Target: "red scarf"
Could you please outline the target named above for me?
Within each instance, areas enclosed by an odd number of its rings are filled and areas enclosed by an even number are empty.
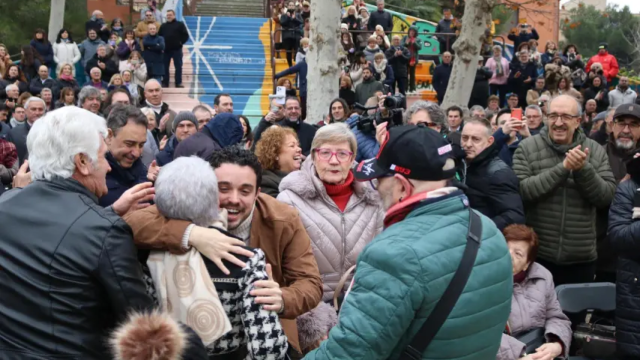
[[[328,195],[334,202],[343,213],[350,199],[353,193],[353,189],[352,184],[354,180],[354,175],[350,170],[348,176],[344,183],[340,185],[329,184],[323,182]]]
[[[64,74],[60,75],[60,77],[61,79],[66,81],[70,81],[74,80],[74,77],[71,75],[67,75]]]

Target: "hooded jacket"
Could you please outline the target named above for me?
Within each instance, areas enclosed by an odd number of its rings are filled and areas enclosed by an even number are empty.
[[[203,127],[201,131],[191,136],[179,143],[174,152],[174,159],[183,156],[190,156],[195,155],[203,159],[207,160],[213,152],[229,146],[239,144],[242,140],[244,131],[240,122],[235,115],[228,113],[222,113],[217,115]]]
[[[527,225],[534,229],[540,239],[539,256],[543,260],[562,265],[591,262],[596,260],[596,208],[608,206],[612,200],[616,185],[605,149],[594,141],[586,137],[581,128],[576,129],[572,143],[568,145],[556,145],[549,137],[549,130],[544,126],[538,135],[523,140],[514,155],[513,169],[520,180],[520,192],[525,205]],[[579,145],[590,150],[583,169],[576,171],[570,171],[564,168],[563,163],[567,151]]]
[[[382,231],[384,214],[380,198],[376,191],[362,183],[354,181],[352,186],[353,192],[344,211],[341,211],[327,193],[325,186],[316,173],[311,155],[303,163],[300,171],[293,172],[286,176],[280,183],[278,200],[297,209],[301,216],[302,221],[311,240],[312,248],[323,280],[324,292],[323,300],[328,301],[332,299],[338,282],[348,269],[355,264],[358,256],[364,247],[369,243]]]

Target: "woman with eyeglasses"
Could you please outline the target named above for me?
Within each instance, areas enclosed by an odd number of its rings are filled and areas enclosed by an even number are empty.
[[[277,199],[296,208],[311,240],[313,250],[323,282],[324,291],[323,300],[327,302],[332,300],[338,283],[342,277],[356,262],[358,256],[365,246],[382,230],[384,213],[378,193],[366,184],[355,181],[351,170],[357,150],[356,138],[346,124],[335,123],[324,126],[318,130],[312,142],[311,153],[302,164],[300,171],[293,171],[281,181]],[[308,316],[323,316],[317,311],[312,311]],[[301,342],[301,348],[307,347]]]

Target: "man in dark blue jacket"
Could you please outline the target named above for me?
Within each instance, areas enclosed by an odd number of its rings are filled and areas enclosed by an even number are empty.
[[[129,105],[116,105],[110,113],[107,119],[108,135],[106,140],[109,150],[106,157],[112,170],[106,174],[108,193],[99,199],[99,204],[104,207],[110,206],[120,198],[125,191],[138,184],[147,182],[147,169],[141,159],[143,148],[147,140],[147,133],[148,121],[145,115],[136,107]]]
[[[174,159],[183,156],[190,156],[194,155],[206,160],[208,160],[212,153],[218,150],[231,146],[239,144],[244,136],[243,128],[237,116],[230,113],[221,113],[217,115],[203,127],[201,131],[180,142],[176,148],[174,154]]]
[[[443,102],[446,92],[451,74],[452,68],[452,54],[446,51],[442,56],[442,64],[438,65],[435,69],[433,74],[432,83],[433,87],[437,94],[438,102],[440,105]]]
[[[389,34],[393,29],[393,18],[391,14],[384,9],[385,4],[384,0],[377,0],[376,3],[377,7],[377,11],[372,12],[367,23],[368,30],[372,32],[376,30],[376,26],[379,25],[384,29],[385,33]]]
[[[512,92],[518,95],[518,105],[521,109],[525,109],[527,106],[526,97],[528,90],[532,88],[537,77],[537,68],[535,63],[529,61],[529,52],[522,51],[519,55],[519,61],[512,62],[508,80],[508,84]]]
[[[49,75],[49,70],[46,65],[42,65],[38,70],[39,77],[31,80],[29,88],[30,93],[35,96],[39,96],[43,88],[47,88],[51,89],[53,93],[57,93],[58,91],[56,83]]]

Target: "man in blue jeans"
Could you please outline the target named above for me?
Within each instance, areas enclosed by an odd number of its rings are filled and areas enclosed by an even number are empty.
[[[161,25],[159,32],[160,36],[164,37],[165,41],[164,62],[164,69],[165,73],[162,85],[164,87],[168,87],[170,79],[170,64],[173,59],[175,70],[175,86],[182,89],[182,69],[183,59],[182,49],[184,44],[189,40],[189,36],[186,27],[184,23],[176,20],[175,12],[172,10],[168,10],[166,16],[167,22]]]

